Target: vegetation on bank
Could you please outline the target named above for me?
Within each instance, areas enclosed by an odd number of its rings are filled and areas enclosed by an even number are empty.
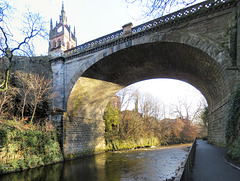
[[[33,125],[25,122],[26,121],[18,121],[15,119],[11,120],[7,119],[2,119],[0,123],[0,174],[12,172],[19,171],[44,165],[57,162],[63,161],[63,157],[57,137],[57,134],[54,127],[50,122],[46,121],[43,125],[37,124]]]
[[[61,161],[63,160],[63,158],[57,136],[57,132],[51,122],[47,121],[47,116],[51,110],[50,108],[52,95],[51,92],[51,80],[46,77],[43,72],[36,69],[37,70],[24,72],[17,70],[9,76],[8,83],[8,89],[0,91],[0,174],[13,172],[44,165]],[[0,73],[0,79],[4,75]]]
[[[166,119],[159,121],[152,117],[145,117],[141,114],[134,111],[121,111],[115,108],[109,103],[106,108],[104,116],[105,124],[105,137],[106,143],[108,150],[115,150],[130,149],[144,147],[173,144],[188,143],[193,141],[199,131],[198,127],[192,124],[191,120],[178,118],[176,119]]]
[[[226,134],[227,150],[228,156],[236,162],[240,163],[240,89],[238,89],[233,95],[230,102],[229,111],[226,129]]]

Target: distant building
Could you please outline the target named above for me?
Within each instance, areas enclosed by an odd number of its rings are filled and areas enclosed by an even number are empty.
[[[48,50],[49,55],[53,56],[54,57],[59,56],[65,51],[69,49],[73,48],[77,46],[77,41],[76,37],[75,26],[73,32],[71,31],[71,27],[67,25],[67,19],[66,14],[64,10],[64,4],[62,4],[62,8],[60,17],[59,18],[59,24],[58,21],[53,29],[53,27],[52,18],[50,21],[49,43],[49,52]]]

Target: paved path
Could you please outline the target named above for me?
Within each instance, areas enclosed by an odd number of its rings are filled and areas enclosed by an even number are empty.
[[[228,164],[225,160],[224,156],[226,155],[226,151],[224,149],[208,144],[207,141],[197,140],[197,145],[195,158],[193,168],[192,176],[191,181],[240,181],[240,170],[239,170]]]

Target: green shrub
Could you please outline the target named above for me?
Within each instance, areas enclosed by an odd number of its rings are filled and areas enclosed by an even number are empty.
[[[0,129],[0,148],[4,147],[7,143],[8,139],[7,135],[7,131],[2,129]]]
[[[20,159],[16,162],[18,162],[19,167],[21,170],[25,170],[27,167],[27,166],[24,161],[24,159]]]
[[[240,120],[240,89],[238,89],[233,95],[230,102],[229,111],[226,128],[226,138],[228,153],[229,156],[236,161],[240,162]]]
[[[5,159],[0,160],[0,173],[11,172],[25,169],[43,165],[56,162],[63,161],[63,157],[61,151],[59,143],[58,144],[56,133],[53,131],[44,131],[38,130],[38,128],[33,126],[29,126],[24,123],[19,122],[15,120],[4,120],[0,126],[1,144],[5,146],[1,149],[0,156]]]

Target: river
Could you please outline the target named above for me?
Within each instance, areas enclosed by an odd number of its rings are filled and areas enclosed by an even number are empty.
[[[124,151],[112,152],[108,152],[74,160],[32,169],[20,172],[0,176],[0,181],[136,181],[134,180],[143,181],[159,181],[169,179],[175,176],[176,171],[186,157],[188,145],[184,145],[164,147],[156,147],[148,149],[143,149]]]

